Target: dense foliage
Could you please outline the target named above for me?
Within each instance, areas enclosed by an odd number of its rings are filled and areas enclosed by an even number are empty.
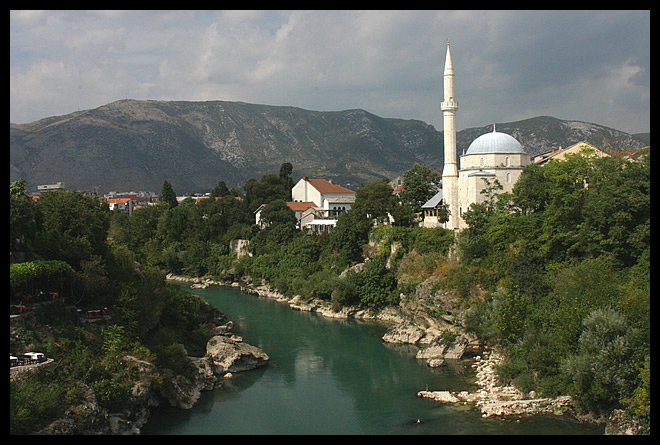
[[[483,298],[468,312],[467,326],[483,337],[507,347],[508,356],[500,374],[525,390],[533,390],[550,395],[565,393],[573,395],[581,407],[596,414],[605,413],[633,396],[643,384],[640,375],[650,351],[650,153],[632,161],[614,156],[594,159],[586,154],[569,157],[565,162],[554,161],[545,166],[530,166],[523,173],[512,193],[499,195],[497,201],[473,206],[465,217],[471,226],[459,236],[458,248],[462,263],[488,272],[483,283],[487,290]]]
[[[512,193],[501,194],[497,182],[484,191],[489,198],[463,215],[470,226],[455,238],[453,231],[415,227],[413,210],[434,193],[437,177],[419,164],[403,177],[411,189],[397,197],[385,181],[375,181],[358,189],[353,209],[340,215],[336,227],[327,235],[306,235],[296,228],[292,213],[285,205],[292,185],[290,164],[283,164],[279,174],[248,180],[243,193],[220,182],[209,199],[165,203],[135,210],[132,215],[109,211],[98,199],[73,192],[54,192],[34,203],[27,199],[20,182],[10,185],[11,250],[34,264],[68,264],[71,270],[57,276],[67,290],[88,304],[110,304],[115,314],[112,324],[90,336],[73,327],[61,327],[57,342],[34,338],[35,334],[23,331],[15,346],[37,344],[57,358],[59,372],[38,373],[20,385],[12,385],[12,431],[24,432],[31,419],[50,419],[82,391],[75,381],[87,382],[108,409],[119,406],[131,374],[130,367],[114,373],[118,353],[132,353],[187,372],[181,345],[191,353],[209,338],[200,315],[201,301],[164,284],[164,272],[267,283],[285,295],[324,300],[336,310],[349,304],[378,309],[414,295],[422,283],[456,298],[465,314],[465,328],[489,343],[503,346],[507,354],[499,375],[524,390],[546,395],[571,394],[584,410],[600,415],[622,405],[638,418],[649,421],[650,411],[650,154],[632,161],[617,157],[593,158],[579,155],[543,166],[532,165],[525,170]],[[11,278],[14,295],[34,284],[42,275],[20,275],[17,268]],[[249,254],[238,258],[229,246],[234,239],[250,239]],[[254,225],[254,211],[263,204],[264,228]],[[41,400],[39,408],[27,402],[37,392]],[[54,387],[53,382],[64,377],[67,384]],[[167,182],[163,193],[173,195]]]
[[[10,432],[15,435],[35,432],[57,419],[73,407],[82,411],[92,396],[105,412],[119,412],[125,409],[139,375],[137,360],[146,360],[189,377],[192,367],[184,354],[203,354],[211,332],[207,325],[209,308],[201,298],[167,285],[162,271],[145,263],[139,265],[129,245],[139,242],[126,232],[126,244],[107,239],[110,222],[114,216],[98,198],[71,191],[54,191],[43,195],[35,202],[28,196],[23,182],[10,184],[11,234],[10,303],[27,305],[29,310],[17,320],[10,332],[10,350],[16,355],[29,351],[41,351],[55,361],[10,381]],[[76,308],[109,307],[110,319],[94,323],[83,323]],[[106,421],[103,413],[97,413],[98,418],[74,416],[80,424],[75,427],[81,432],[93,431]],[[159,374],[157,370],[150,376],[154,384],[159,384]],[[151,218],[150,208],[136,218]]]

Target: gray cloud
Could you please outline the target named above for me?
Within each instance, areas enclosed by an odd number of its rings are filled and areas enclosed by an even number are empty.
[[[459,104],[458,129],[543,115],[594,122],[633,133],[650,130],[650,11],[342,11],[11,11],[10,16],[10,121],[20,123],[97,106],[123,98],[170,100],[231,100],[278,105],[291,105],[314,110],[336,110],[362,108],[379,116],[421,119],[441,130],[442,72],[447,38],[451,39],[456,77],[456,94]]]

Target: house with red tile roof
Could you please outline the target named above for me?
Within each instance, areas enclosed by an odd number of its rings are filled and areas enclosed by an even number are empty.
[[[316,209],[317,205],[313,202],[286,202],[286,204],[294,213],[299,225],[303,213],[310,209]],[[262,204],[254,211],[255,215],[255,223],[263,228],[263,224],[261,222],[261,211],[265,208],[266,204]]]
[[[301,217],[303,212],[304,212],[310,208],[315,208],[318,206],[313,202],[286,202],[287,206],[295,213],[297,220]]]
[[[318,208],[320,208],[329,214],[333,213],[338,214],[346,210],[350,210],[351,204],[355,202],[355,192],[349,189],[333,183],[324,179],[311,179],[305,176],[292,188],[292,198],[294,202],[314,202]]]
[[[292,201],[285,204],[295,213],[299,229],[321,232],[326,232],[336,225],[337,218],[341,213],[350,209],[355,200],[355,192],[342,186],[334,184],[330,181],[323,179],[311,179],[305,176],[292,188]],[[255,212],[255,223],[261,226],[261,212],[266,205],[262,204]]]
[[[351,205],[355,202],[355,192],[345,187],[333,183],[324,179],[311,179],[304,176],[292,189],[292,202],[286,204],[296,213],[300,228],[313,231],[327,231],[334,227],[338,216],[343,212],[351,209]]]

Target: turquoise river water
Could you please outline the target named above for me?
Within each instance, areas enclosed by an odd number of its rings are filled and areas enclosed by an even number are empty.
[[[554,416],[535,416],[517,419],[482,418],[477,408],[463,405],[448,405],[417,397],[419,390],[474,390],[474,372],[470,358],[435,369],[429,368],[424,361],[415,359],[417,347],[410,345],[395,345],[384,343],[381,338],[388,326],[382,323],[369,321],[330,319],[315,313],[293,311],[289,306],[264,297],[245,294],[232,287],[211,287],[201,290],[190,290],[203,296],[233,321],[235,334],[243,337],[244,341],[265,351],[271,359],[268,366],[223,380],[223,387],[203,393],[196,406],[187,411],[163,406],[154,409],[150,420],[141,431],[144,435],[167,434],[196,435],[227,434],[290,434],[420,434],[439,435],[490,434],[603,434],[603,427],[576,423]]]

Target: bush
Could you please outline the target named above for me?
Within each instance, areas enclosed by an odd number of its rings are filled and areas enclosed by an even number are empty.
[[[635,390],[632,397],[621,400],[630,415],[639,420],[646,429],[649,434],[650,432],[650,356],[646,356],[643,369],[641,367],[639,376],[640,380],[640,384]]]
[[[91,388],[92,388],[100,406],[107,409],[111,412],[118,412],[123,410],[126,408],[127,402],[130,398],[132,382],[122,379],[121,376],[112,376],[114,377],[97,380],[91,383]]]
[[[167,368],[178,374],[180,374],[192,381],[194,381],[197,375],[197,371],[194,365],[188,357],[185,349],[182,344],[173,343],[166,346],[157,348],[156,352],[158,357],[157,361],[160,368]]]
[[[598,414],[607,413],[620,406],[620,400],[631,397],[638,384],[639,375],[638,371],[644,362],[638,330],[630,328],[622,314],[610,308],[594,310],[584,321],[584,330],[580,336],[578,353],[571,356],[563,362],[561,370],[569,386],[571,393],[580,409]]]
[[[357,274],[356,292],[361,304],[368,308],[376,308],[391,304],[397,304],[399,298],[396,292],[397,288],[397,283],[393,273],[385,267],[386,259],[384,256],[377,256],[368,262],[365,268],[361,273]]]
[[[342,279],[338,277],[333,279],[331,284],[333,289],[331,295],[332,309],[336,311],[340,309],[343,306],[347,306],[358,305],[360,302],[358,294],[359,274],[351,270],[349,270]]]
[[[422,254],[434,252],[446,256],[454,241],[454,231],[438,227],[440,228],[414,228],[412,234],[414,238],[413,247]]]
[[[467,332],[471,332],[475,334],[481,339],[487,343],[492,344],[496,344],[499,339],[498,330],[495,324],[493,315],[494,309],[494,304],[492,296],[490,296],[478,301],[467,311],[465,316],[464,327]]]
[[[20,385],[10,380],[10,434],[26,434],[33,433],[59,417],[63,413],[66,406],[65,396],[67,391],[66,387],[57,382],[50,382],[42,381],[37,375],[29,375]]]

